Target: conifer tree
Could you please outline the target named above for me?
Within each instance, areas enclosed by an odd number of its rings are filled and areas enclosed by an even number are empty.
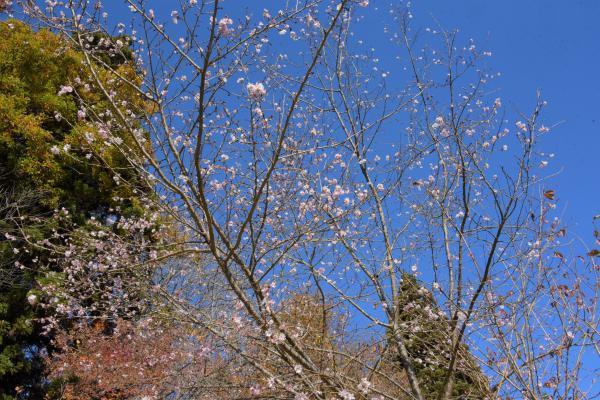
[[[403,273],[399,297],[400,319],[400,334],[405,343],[411,358],[415,360],[415,369],[423,390],[426,399],[436,399],[445,382],[447,371],[447,366],[452,356],[451,322],[440,309],[431,291],[421,285],[414,275]],[[457,399],[485,399],[490,392],[487,380],[469,351],[467,345],[461,345],[458,351],[458,367],[455,371],[453,397]]]

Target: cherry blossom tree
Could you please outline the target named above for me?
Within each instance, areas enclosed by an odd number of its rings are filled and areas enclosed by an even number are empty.
[[[177,244],[156,249],[151,259],[166,268],[154,288],[171,319],[204,331],[250,370],[255,384],[243,398],[256,398],[277,392],[277,398],[332,399],[573,398],[591,398],[586,360],[598,356],[598,266],[593,251],[573,259],[561,249],[566,231],[555,210],[559,199],[544,172],[549,160],[540,147],[553,126],[542,119],[545,101],[539,93],[530,112],[514,115],[490,89],[495,75],[484,66],[490,52],[479,50],[474,41],[463,42],[455,31],[413,29],[410,6],[390,10],[386,55],[364,45],[357,28],[366,13],[375,12],[370,2],[304,0],[282,4],[280,10],[255,9],[239,12],[239,3],[215,0],[181,1],[168,5],[152,1],[128,0],[121,5],[72,0],[66,2],[24,3],[25,13],[62,34],[70,45],[83,52],[88,75],[69,86],[75,94],[88,86],[101,93],[111,105],[110,113],[88,116],[107,137],[100,145],[119,150],[155,191],[154,206],[178,228]],[[123,48],[132,48],[137,77],[124,76],[102,57],[108,47],[115,58]],[[416,352],[414,342],[437,321],[444,328],[435,333],[444,343]],[[99,68],[111,70],[110,78],[135,92],[141,101],[134,105],[109,88]],[[465,367],[475,362],[486,376],[465,389]],[[406,290],[415,287],[429,302],[407,300]],[[129,132],[130,141],[112,140],[112,131]],[[305,307],[310,322],[289,317]],[[435,369],[435,385],[429,384],[424,368]],[[115,170],[114,179],[127,186],[128,182]]]

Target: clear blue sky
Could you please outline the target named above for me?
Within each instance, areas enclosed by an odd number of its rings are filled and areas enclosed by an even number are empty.
[[[490,50],[494,56],[486,63],[503,75],[489,86],[499,88],[503,104],[512,107],[508,111],[530,112],[535,102],[536,91],[540,89],[549,106],[545,109],[543,122],[547,125],[562,122],[545,140],[543,151],[556,154],[546,171],[550,173],[563,171],[549,182],[557,193],[558,205],[571,233],[577,233],[588,243],[592,243],[592,217],[600,213],[600,69],[600,0],[418,0],[410,2],[414,18],[413,27],[436,27],[439,22],[446,30],[459,29],[458,43],[464,43],[472,37],[480,49]],[[224,5],[230,12],[239,4],[238,12],[243,15],[246,10],[255,15],[260,15],[265,7],[273,11],[285,6],[285,0],[227,0]],[[385,23],[379,26],[369,25],[367,30],[362,32],[365,45],[376,48],[379,53],[389,44],[381,34]],[[384,20],[391,6],[406,4],[399,0],[371,0],[366,12]],[[155,10],[166,17],[175,4],[163,0],[151,2]],[[130,14],[120,1],[106,4],[113,14],[125,16]]]
[[[494,55],[487,63],[502,76],[489,86],[498,88],[504,105],[512,106],[512,111],[530,112],[535,102],[536,90],[540,89],[544,98],[549,104],[544,113],[544,122],[548,124],[562,122],[545,140],[544,151],[555,154],[546,172],[563,171],[551,182],[559,200],[558,205],[571,232],[581,235],[588,243],[592,243],[592,217],[600,213],[600,46],[600,0],[417,0],[411,2],[414,19],[413,27],[436,27],[436,20],[447,30],[458,28],[460,32],[458,43],[464,43],[472,37],[479,47],[491,51]],[[247,8],[252,14],[259,15],[264,7],[274,10],[284,6],[284,0],[232,0],[224,3],[230,12],[235,4],[240,4],[240,15]],[[384,18],[391,5],[402,5],[400,0],[371,0],[367,12]],[[381,51],[388,44],[382,40],[381,30],[371,26],[364,39],[366,45]],[[154,7],[166,16],[174,4],[153,2]],[[120,1],[113,7],[107,4],[118,15],[129,14]]]
[[[551,172],[562,168],[562,172],[550,181],[559,198],[558,207],[564,211],[563,218],[570,232],[578,235],[589,245],[593,244],[593,216],[600,214],[600,0],[507,0],[497,1],[475,0],[416,0],[412,7],[416,26],[434,26],[434,18],[446,29],[459,28],[462,41],[473,37],[480,48],[492,51],[491,66],[503,76],[494,82],[499,88],[504,104],[512,104],[521,111],[530,111],[535,98],[536,89],[540,89],[549,106],[545,110],[544,122],[564,122],[545,138],[544,151],[557,154],[548,168]],[[592,358],[585,361],[596,368],[600,365],[600,360]]]
[[[523,112],[531,109],[537,89],[541,89],[543,96],[550,103],[545,112],[545,121],[554,122],[565,121],[545,140],[545,150],[557,154],[548,169],[553,171],[563,167],[563,172],[551,181],[560,199],[559,205],[564,211],[564,219],[572,230],[581,235],[588,243],[592,241],[592,217],[600,213],[600,0],[510,0],[494,1],[472,0],[420,0],[412,2],[416,25],[434,26],[433,17],[447,29],[458,28],[462,39],[474,38],[479,45],[493,52],[490,65],[503,76],[494,82],[501,90],[500,94],[504,104],[512,104]],[[379,1],[375,0],[370,3],[375,6]]]

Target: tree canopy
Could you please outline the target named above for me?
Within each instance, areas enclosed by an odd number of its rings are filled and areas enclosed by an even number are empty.
[[[140,197],[145,190],[120,152],[108,149],[92,156],[95,141],[102,140],[102,125],[90,123],[87,118],[88,113],[109,113],[109,106],[94,89],[84,82],[83,57],[56,34],[44,29],[35,31],[25,23],[15,20],[0,22],[0,151],[0,190],[5,199],[0,220],[2,264],[0,274],[0,378],[2,395],[7,399],[15,395],[17,386],[24,393],[33,397],[43,391],[44,381],[40,351],[48,351],[49,337],[42,334],[40,318],[49,317],[50,309],[42,309],[35,298],[41,296],[40,287],[64,278],[59,267],[53,266],[49,254],[38,243],[94,221],[117,220],[145,213]],[[112,65],[124,74],[135,74],[124,58]],[[68,226],[51,217],[58,210],[68,213],[72,223]],[[121,185],[113,178],[116,171],[129,185]],[[76,97],[73,87],[81,87]]]

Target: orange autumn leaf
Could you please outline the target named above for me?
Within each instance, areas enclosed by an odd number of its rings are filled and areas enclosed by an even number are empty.
[[[545,197],[550,200],[554,200],[555,194],[554,190],[548,190],[544,192],[544,197]]]

